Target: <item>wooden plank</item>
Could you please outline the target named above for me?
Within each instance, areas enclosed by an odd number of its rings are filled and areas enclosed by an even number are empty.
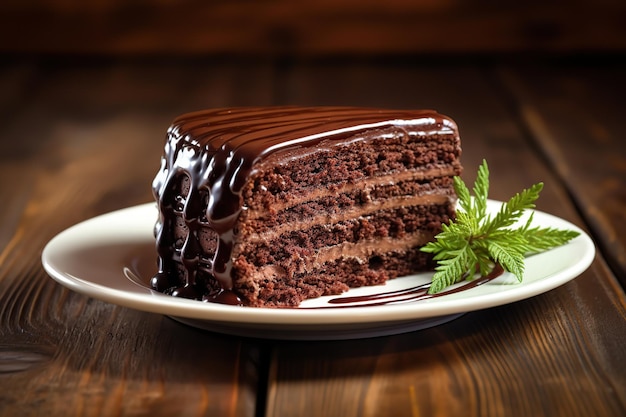
[[[16,181],[2,181],[2,195],[14,215],[0,217],[0,229],[13,231],[0,253],[0,416],[137,415],[213,415],[254,416],[257,398],[259,345],[240,339],[198,331],[161,316],[119,307],[72,293],[50,279],[41,268],[40,255],[45,242],[64,229],[93,215],[152,200],[150,185],[158,166],[167,126],[180,111],[249,100],[262,101],[272,94],[262,66],[253,75],[229,64],[191,65],[187,68],[167,67],[154,68],[150,62],[124,65],[102,62],[70,65],[42,64],[47,76],[38,93],[2,129],[4,151],[0,157],[0,174],[26,173],[27,185],[18,174]],[[26,185],[31,191],[23,196],[20,189]]]
[[[502,307],[471,313],[443,326],[414,333],[359,341],[277,344],[272,371],[267,416],[297,415],[324,416],[431,415],[494,416],[519,416],[538,415],[575,416],[596,415],[621,416],[624,410],[624,354],[618,338],[609,336],[602,320],[606,318],[598,308],[588,310],[597,298],[589,295],[589,288],[595,294],[595,274],[607,273],[600,269],[584,275],[576,286],[565,286],[544,296]],[[611,317],[610,322],[619,326],[611,330],[624,335],[623,315],[621,324]],[[578,311],[570,307],[572,297],[580,300],[584,307]]]
[[[626,301],[623,293],[600,254],[590,269],[575,280],[557,289],[525,301],[468,314],[459,319],[432,329],[402,335],[355,341],[275,344],[268,388],[267,415],[351,416],[364,415],[464,415],[468,416],[595,415],[622,416],[626,408],[626,359],[621,341],[626,333]],[[529,142],[500,99],[488,68],[438,65],[420,66],[394,64],[373,66],[354,64],[336,65],[327,64],[294,66],[284,92],[287,101],[303,104],[345,104],[413,108],[435,108],[455,118],[461,129],[467,180],[471,180],[480,160],[485,157],[490,164],[492,197],[501,200],[537,181],[546,182],[538,207],[585,227],[561,182]]]
[[[526,125],[537,146],[558,174],[576,203],[613,270],[623,285],[626,285],[626,140],[623,133],[624,116],[626,112],[626,75],[626,67],[617,64],[603,67],[591,66],[572,70],[558,65],[524,70],[508,69],[501,72],[501,78],[512,95],[512,104],[520,120]]]
[[[25,2],[12,0],[4,3],[0,11],[0,51],[17,53],[112,54],[198,55],[211,54],[280,54],[315,55],[499,52],[623,52],[626,48],[626,30],[623,24],[626,7],[620,0],[603,0],[590,7],[587,0],[568,1],[566,14],[561,5],[543,2],[495,2],[449,0],[442,2],[393,0],[382,2],[374,0],[360,1],[304,1],[274,0],[259,2],[203,2],[195,0],[164,2],[134,1],[132,5],[122,1],[72,3],[44,0]]]

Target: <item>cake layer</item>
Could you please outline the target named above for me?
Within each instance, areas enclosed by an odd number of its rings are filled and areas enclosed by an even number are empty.
[[[255,169],[265,174],[261,176],[252,174],[253,182],[242,191],[244,196],[259,193],[269,193],[279,195],[286,195],[285,190],[292,192],[309,188],[312,183],[322,183],[330,185],[346,183],[355,183],[364,179],[406,171],[412,171],[426,178],[452,174],[459,169],[458,154],[458,142],[453,134],[436,134],[429,137],[429,141],[425,142],[422,136],[413,137],[406,129],[368,132],[369,135],[381,135],[366,141],[363,135],[357,134],[348,138],[347,144],[333,146],[322,142],[320,146],[329,146],[329,149],[322,149],[290,151],[299,166],[294,170],[289,160],[290,155],[281,155],[281,164],[273,164],[275,158],[270,157],[265,163],[261,164]]]
[[[348,199],[363,203],[397,197],[414,196],[422,196],[428,194],[453,194],[452,177],[459,174],[458,168],[451,166],[436,170],[426,171],[402,171],[374,177],[369,177],[358,181],[326,183],[324,188],[312,186],[305,188],[294,189],[288,193],[282,193],[274,194],[268,191],[257,192],[249,194],[248,197],[254,195],[254,199],[249,199],[250,203],[244,207],[247,219],[262,218],[267,218],[274,213],[291,209],[299,205],[305,205],[314,200],[322,200],[343,195]]]
[[[241,276],[235,282],[237,283],[236,292],[247,301],[248,305],[260,307],[288,307],[297,305],[304,300],[321,296],[340,294],[350,288],[382,284],[391,279],[431,268],[432,264],[431,258],[417,248],[413,248],[403,251],[390,252],[381,250],[377,253],[373,251],[369,262],[361,262],[355,258],[340,258],[322,265],[309,273],[294,274],[290,276],[277,274],[275,270],[269,272],[252,268],[246,269],[246,265],[238,265],[239,260],[234,261],[238,271],[241,271]]]

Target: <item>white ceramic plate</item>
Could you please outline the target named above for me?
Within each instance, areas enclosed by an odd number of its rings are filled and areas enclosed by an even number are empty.
[[[217,332],[243,336],[282,339],[307,339],[312,340],[347,339],[387,335],[417,330],[437,325],[453,319],[464,313],[510,303],[540,294],[564,284],[582,273],[591,263],[596,252],[590,237],[573,224],[551,215],[536,211],[534,217],[535,225],[574,229],[582,234],[564,246],[527,258],[523,282],[519,284],[511,274],[505,273],[490,282],[468,290],[425,300],[375,306],[363,306],[359,303],[350,303],[338,308],[327,308],[329,299],[375,294],[409,288],[430,281],[431,273],[413,275],[392,280],[383,286],[354,289],[340,296],[324,297],[307,301],[298,308],[288,309],[253,308],[209,303],[172,297],[155,292],[148,288],[147,283],[156,269],[156,254],[154,246],[153,228],[157,213],[155,204],[144,204],[99,216],[76,225],[62,232],[49,242],[42,253],[42,261],[45,269],[52,278],[74,291],[115,304],[149,312],[163,314],[190,325]],[[489,210],[494,213],[499,209],[501,202],[489,201]]]

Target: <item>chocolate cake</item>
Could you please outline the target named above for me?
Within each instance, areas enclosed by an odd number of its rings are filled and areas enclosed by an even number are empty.
[[[153,191],[158,203],[159,218],[155,226],[159,271],[150,283],[155,290],[186,298],[250,306],[296,306],[305,299],[344,292],[350,287],[381,284],[389,279],[432,268],[432,258],[419,249],[441,231],[441,225],[453,217],[456,199],[452,177],[460,174],[460,143],[456,125],[452,120],[433,111],[406,111],[337,107],[269,107],[265,108],[231,108],[202,111],[179,116],[169,128],[161,167],[153,182]]]

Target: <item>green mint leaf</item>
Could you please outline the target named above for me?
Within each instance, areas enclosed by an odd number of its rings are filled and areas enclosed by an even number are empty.
[[[468,272],[475,260],[475,256],[472,252],[470,245],[466,244],[465,246],[453,251],[449,252],[450,257],[441,260],[435,270],[435,274],[433,275],[431,287],[432,292],[438,292],[451,285],[459,281],[463,278],[464,274]]]
[[[543,187],[543,183],[539,182],[528,189],[525,189],[521,192],[516,194],[507,202],[502,205],[499,211],[491,222],[486,223],[483,233],[488,234],[498,229],[509,227],[519,220],[526,209],[531,209],[535,207],[534,202],[538,199],[539,194]]]
[[[514,274],[521,283],[524,271],[524,252],[517,246],[511,245],[507,245],[506,242],[499,242],[495,240],[491,240],[487,244],[488,249],[491,259],[493,259],[494,263],[498,263],[506,270]]]
[[[479,167],[473,190],[474,190],[476,209],[477,207],[476,216],[478,220],[484,218],[486,215],[487,204],[489,188],[489,171],[487,163],[484,159]]]
[[[454,183],[453,184],[455,191],[457,195],[460,208],[466,213],[471,214],[473,210],[472,205],[472,199],[469,190],[466,185],[460,177],[455,176],[453,179]]]
[[[429,293],[437,293],[449,286],[466,279],[472,279],[476,273],[486,277],[498,263],[507,271],[515,275],[520,282],[523,278],[525,256],[563,245],[580,234],[575,231],[536,227],[532,226],[533,212],[522,227],[512,228],[521,218],[527,209],[533,209],[543,187],[543,183],[538,183],[516,194],[508,201],[502,204],[498,212],[493,218],[487,214],[487,206],[489,186],[489,171],[487,163],[484,159],[479,167],[473,189],[474,197],[460,177],[454,177],[454,188],[458,198],[458,208],[455,220],[442,225],[442,232],[437,235],[435,240],[422,247],[421,251],[433,254],[433,258],[438,264],[435,268]]]
[[[533,228],[522,231],[527,241],[527,245],[525,249],[525,254],[537,253],[563,245],[580,234],[578,232],[570,230],[563,230],[552,228]]]

